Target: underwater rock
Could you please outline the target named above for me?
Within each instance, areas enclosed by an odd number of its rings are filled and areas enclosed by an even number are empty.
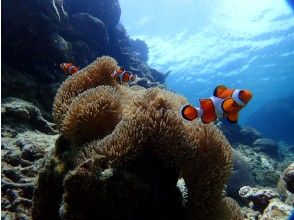
[[[255,129],[251,127],[245,127],[241,129],[241,143],[248,145],[252,145],[256,139],[262,138],[262,135]]]
[[[107,27],[102,21],[95,17],[87,13],[76,13],[78,14],[73,14],[70,21],[75,29],[75,33],[76,37],[80,41],[82,40],[87,43],[87,44],[91,49],[91,54],[87,55],[92,58],[87,62],[94,60],[97,56],[107,53],[107,49],[109,45],[109,38],[107,30]],[[76,57],[79,56],[79,51],[76,52]],[[76,62],[79,60],[78,58]],[[73,44],[75,44],[74,41]]]
[[[274,158],[270,157],[266,154],[260,152],[256,152],[251,146],[244,145],[238,144],[240,145],[235,146],[235,148],[242,156],[249,166],[252,173],[255,181],[258,185],[276,187],[276,185],[280,177],[281,172],[283,168],[283,161],[277,161],[277,158]]]
[[[147,88],[154,87],[162,83],[164,83],[164,81],[167,75],[162,74],[155,70],[148,67],[147,64],[141,61],[136,57],[130,57],[128,52],[126,55],[122,60],[119,60],[120,64],[121,62],[123,63],[122,65],[128,67],[126,68],[139,77],[137,78],[140,78],[148,81],[143,83],[137,84],[140,85],[147,85],[142,87]],[[125,63],[128,59],[128,64],[124,65],[124,61]]]
[[[25,72],[19,71],[4,63],[2,63],[1,68],[2,72],[1,73],[1,86],[2,98],[11,97],[16,97],[32,102],[40,109],[43,104],[44,99],[40,98],[39,90],[40,88],[41,81],[30,74],[29,74]],[[53,95],[52,100],[54,97]]]
[[[165,75],[149,68],[146,63],[146,49],[144,41],[137,42],[137,47],[130,46],[132,42],[122,24],[119,24],[121,10],[118,0],[72,1],[74,0],[49,0],[39,1],[35,0],[23,2],[19,0],[15,2],[3,1],[2,8],[6,13],[2,20],[2,36],[3,42],[10,42],[3,44],[2,50],[2,91],[3,97],[17,97],[35,103],[47,119],[51,119],[52,103],[55,93],[52,95],[51,85],[62,82],[66,77],[59,68],[59,64],[63,62],[71,62],[81,68],[87,65],[94,60],[97,56],[110,55],[114,57],[119,61],[120,65],[133,72],[139,76],[148,80],[147,88],[157,86],[164,81]],[[44,99],[43,94],[51,95]],[[47,93],[46,87],[50,89],[50,93]],[[139,47],[141,49],[138,54]]]
[[[283,175],[283,179],[285,182],[287,190],[291,192],[292,193],[294,193],[294,163],[293,163],[291,164],[290,164],[284,172]]]
[[[1,111],[1,116],[7,120],[10,119],[17,121],[15,122],[27,122],[33,127],[37,129],[42,132],[44,132],[50,134],[55,133],[55,131],[53,127],[53,124],[45,120],[41,114],[40,110],[35,106],[33,104],[17,98],[11,97],[9,97],[2,100]]]
[[[254,210],[251,208],[245,206],[243,207],[242,207],[241,211],[244,216],[244,219],[242,220],[254,220],[261,219],[259,218],[263,215],[258,211]]]
[[[139,77],[143,78],[152,83],[158,82],[159,83],[163,83],[168,74],[163,74],[153,69],[148,67],[148,66],[140,57],[136,55],[136,50],[134,51],[130,44],[131,39],[127,35],[126,31],[122,24],[118,23],[115,27],[109,30],[109,39],[111,47],[109,49],[110,55],[118,61],[119,65],[130,71]],[[153,87],[147,84],[146,83],[146,88]]]
[[[145,62],[147,58],[146,45],[143,41],[136,41],[135,46],[132,42],[122,24],[119,24],[121,10],[118,0],[98,0],[92,1],[88,0],[82,2],[70,0],[63,1],[61,0],[28,1],[22,2],[18,0],[14,3],[8,0],[4,0],[2,5],[3,9],[6,13],[2,21],[3,30],[2,35],[3,42],[10,42],[4,44],[2,50],[3,73],[2,78],[2,88],[4,97],[12,96],[24,99],[35,103],[45,115],[51,114],[51,106],[48,102],[54,98],[55,93],[46,99],[39,94],[47,93],[41,90],[51,84],[62,82],[65,78],[58,65],[63,62],[71,62],[82,68],[94,60],[97,56],[110,55],[114,57],[119,61],[120,65],[133,72],[140,77],[145,78],[150,82],[145,87],[153,87],[164,82],[166,75],[162,74],[155,70],[149,68]]]
[[[291,213],[294,209],[293,210],[293,206],[288,205],[276,198],[272,199],[271,199],[269,204],[264,211],[262,217],[261,216],[260,220],[276,220],[287,219],[288,215],[289,217]]]
[[[1,170],[2,168],[1,177],[1,212],[1,219],[31,219],[31,213],[33,193],[35,188],[35,184],[38,172],[43,162],[43,158],[45,155],[54,145],[55,140],[58,136],[44,134],[37,131],[29,131],[30,128],[22,121],[18,121],[17,124],[18,128],[15,131],[15,126],[10,120],[2,120],[1,135],[2,136],[1,143]]]
[[[29,144],[27,144],[23,146],[21,150],[22,152],[22,157],[27,160],[30,161],[34,161],[43,157],[44,157],[45,152],[44,149],[41,148],[35,145]]]
[[[254,150],[261,152],[267,153],[269,155],[273,157],[278,157],[278,147],[273,140],[266,138],[262,138],[255,140],[253,144]]]
[[[54,51],[55,55],[61,59],[59,60],[69,60],[73,59],[72,45],[71,43],[67,41],[62,37],[58,34],[56,33],[54,33],[50,35],[50,42]]]
[[[158,82],[163,84],[165,81],[165,80],[169,73],[166,73],[164,74],[154,69],[150,68],[149,68],[151,76],[153,77],[154,81]]]
[[[121,9],[118,0],[86,0],[82,1],[70,0],[64,0],[64,7],[70,16],[71,15],[81,12],[82,13],[87,13],[103,21],[106,25],[106,26],[113,27],[119,22],[121,13]]]
[[[294,192],[294,163],[291,163],[284,171],[281,176],[278,184],[278,188],[280,192],[288,197],[287,192],[288,191],[293,194]]]
[[[218,123],[217,124],[218,128],[222,131],[230,143],[233,145],[240,143],[241,143],[243,139],[240,137],[242,136],[241,131],[242,128],[241,127],[238,123],[231,123],[226,119],[220,119]]]
[[[234,124],[233,124],[229,122],[225,119],[221,119],[219,123],[217,124],[231,144],[236,145],[238,144],[251,145],[255,142],[254,141],[260,138],[262,138],[262,136],[258,131],[251,127],[244,127],[242,128],[238,123]]]
[[[2,33],[3,41],[8,43],[3,44],[3,54],[2,61],[14,67],[15,69],[24,71],[29,73],[40,79],[46,77],[54,69],[53,65],[56,58],[55,50],[50,42],[50,36],[54,33],[58,33],[60,26],[64,25],[67,21],[67,15],[63,8],[63,2],[60,0],[53,0],[39,1],[35,0],[23,2],[21,1],[12,2],[8,0],[4,0],[2,4],[3,9],[6,13],[2,21],[3,31]],[[44,72],[38,72],[37,66],[41,65],[44,69]]]
[[[85,66],[91,62],[98,56],[106,54],[110,54],[119,60],[121,65],[130,64],[124,67],[133,71],[137,74],[144,73],[141,76],[148,79],[150,82],[147,87],[157,86],[156,80],[163,82],[164,77],[161,77],[159,72],[149,69],[147,65],[135,58],[136,54],[135,49],[130,46],[130,40],[121,24],[117,25],[120,18],[120,6],[117,0],[105,1],[88,1],[84,2],[55,0],[19,2],[18,4],[5,0],[2,5],[3,9],[6,13],[2,21],[3,29],[2,36],[4,41],[9,43],[4,43],[2,61],[3,61],[2,90],[5,97],[13,96],[31,101],[37,105],[47,117],[51,112],[51,106],[50,101],[54,99],[55,94],[45,99],[39,95],[47,92],[40,88],[45,88],[50,84],[63,81],[65,77],[58,65],[62,62],[71,62],[80,67]],[[143,52],[144,45],[143,40],[140,44]],[[62,4],[65,4],[65,11]],[[157,76],[153,78],[152,74]]]
[[[294,115],[293,117],[294,101],[293,103],[294,98],[293,95],[288,97],[281,97],[277,100],[273,100],[269,103],[262,106],[258,110],[248,117],[246,123],[250,124],[260,131],[263,135],[271,138],[277,141],[285,141],[291,144],[294,144],[294,137],[293,133],[294,127]],[[283,120],[278,116],[283,115]]]
[[[249,202],[253,202],[253,209],[262,212],[266,208],[269,203],[271,199],[276,198],[280,197],[279,196],[278,192],[277,192],[272,188],[256,188],[248,186],[245,186],[240,189],[239,194],[242,198]]]
[[[148,60],[148,48],[147,44],[143,41],[139,39],[134,39],[136,40],[130,39],[130,44],[131,50],[134,55],[142,61],[145,62],[149,61]],[[158,79],[157,81],[159,81]]]
[[[233,146],[240,144],[248,145],[252,145],[257,139],[261,139],[262,138],[262,134],[258,132],[255,128],[251,127],[243,127],[243,128],[237,123],[233,124],[229,122],[225,119],[220,119],[220,120],[217,125],[222,131],[225,135],[226,137]]]
[[[43,1],[35,1],[37,7],[39,7],[40,11],[45,18],[46,16],[46,19],[51,19],[54,23],[59,24],[66,21],[67,19],[67,14],[64,9],[63,6],[63,0],[45,0]]]
[[[120,85],[110,76],[118,67],[116,61],[109,57],[101,57],[75,75],[66,80],[59,89],[55,99],[53,110],[54,120],[61,134],[56,142],[56,146],[39,175],[38,183],[33,200],[33,219],[91,219],[106,216],[111,219],[170,219],[174,217],[185,219],[215,219],[222,216],[239,216],[239,208],[233,200],[224,199],[223,190],[230,173],[232,165],[232,156],[231,147],[221,132],[212,124],[206,125],[198,121],[187,123],[178,115],[178,108],[186,102],[183,97],[159,88],[145,89],[135,86]],[[188,193],[183,204],[183,198],[177,186],[178,178],[183,178]]]
[[[251,171],[248,164],[247,163],[238,152],[234,149],[232,149],[233,151],[233,170],[228,182],[226,191],[228,196],[231,197],[236,200],[240,203],[244,202],[241,198],[239,194],[239,189],[245,185],[250,186],[252,187],[256,185]]]
[[[150,88],[155,87],[164,88],[164,85],[161,84],[157,82],[152,82],[145,78],[136,77],[136,80],[132,82],[130,82],[130,86],[134,86],[135,85],[146,88]]]

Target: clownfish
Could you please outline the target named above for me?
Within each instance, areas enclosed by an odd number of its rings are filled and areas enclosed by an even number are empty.
[[[78,72],[79,70],[79,68],[75,66],[71,63],[62,63],[58,66],[64,71],[65,75],[72,75]]]
[[[130,72],[129,71],[125,71],[125,69],[121,67],[117,70],[113,72],[114,73],[110,75],[117,81],[117,82],[121,84],[123,83],[127,83],[131,81],[134,81],[136,78],[137,77]]]
[[[216,87],[213,93],[212,97],[205,99],[199,99],[200,107],[194,107],[188,104],[183,106],[180,111],[181,114],[184,119],[191,121],[197,118],[201,118],[202,122],[206,124],[214,121],[218,118],[226,117],[228,121],[233,123],[237,122],[238,118],[238,112],[249,102],[252,97],[252,93],[248,90],[232,89],[228,89],[225,85],[221,85]]]

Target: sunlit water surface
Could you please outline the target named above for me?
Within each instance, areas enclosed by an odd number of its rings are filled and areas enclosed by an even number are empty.
[[[294,16],[293,11],[286,1],[280,0],[209,0],[142,0],[138,1],[128,0],[120,0],[122,11],[122,17],[121,21],[125,26],[130,36],[144,40],[149,45],[149,65],[163,72],[172,71],[165,82],[169,88],[186,96],[193,105],[198,105],[198,98],[209,97],[216,86],[220,84],[224,84],[232,88],[243,88],[251,90],[255,97],[241,113],[240,120],[241,125],[246,124],[246,119],[265,104],[283,97],[294,95]]]

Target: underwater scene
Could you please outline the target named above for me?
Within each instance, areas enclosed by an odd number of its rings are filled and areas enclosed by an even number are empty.
[[[294,220],[294,0],[288,0],[117,0],[2,0],[1,7],[1,220],[86,220],[91,219],[136,220]]]

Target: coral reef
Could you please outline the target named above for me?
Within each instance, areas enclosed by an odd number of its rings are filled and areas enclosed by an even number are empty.
[[[243,207],[242,212],[246,219],[277,220],[281,219],[285,219],[293,212],[294,202],[294,194],[287,190],[287,186],[284,179],[285,175],[293,168],[293,164],[290,164],[280,177],[278,184],[277,189],[273,188],[267,188],[269,187],[264,188],[260,187],[256,188],[245,186],[240,189],[240,193],[241,197],[245,199],[249,203],[249,207]]]
[[[263,214],[260,219],[261,220],[275,220],[286,219],[291,213],[294,209],[293,210],[293,206],[290,206],[280,201],[280,200],[276,198],[271,200],[270,201],[270,202],[266,209],[264,210]]]
[[[241,204],[245,202],[243,200],[239,195],[239,189],[244,185],[252,187],[256,185],[253,175],[250,168],[248,164],[243,158],[237,150],[233,149],[233,170],[231,175],[227,184],[227,190],[226,188],[227,195],[231,197],[237,201]]]
[[[277,188],[283,199],[287,203],[293,206],[294,206],[294,199],[293,182],[294,178],[293,177],[293,173],[294,163],[291,163],[284,171],[280,177]]]
[[[222,219],[241,219],[240,207],[231,199],[224,199],[224,188],[232,167],[232,154],[231,147],[221,132],[212,124],[206,125],[198,121],[187,123],[178,115],[178,110],[186,101],[183,97],[159,88],[146,89],[136,86],[130,87],[117,84],[109,75],[118,67],[115,60],[109,57],[101,57],[72,77],[66,80],[59,89],[55,99],[53,110],[54,119],[61,134],[51,155],[40,173],[37,188],[34,195],[33,204],[33,219],[93,219],[97,218],[120,219]],[[177,186],[179,177],[183,180],[186,188],[184,197]]]
[[[286,188],[289,192],[294,193],[294,163],[290,164],[287,168],[283,173],[283,174],[282,178],[285,183]]]
[[[53,134],[57,132],[54,129],[54,124],[49,122],[43,118],[39,109],[31,103],[25,101],[17,98],[11,97],[9,97],[2,100],[1,109],[1,114],[4,118],[4,120],[14,120],[14,123],[23,122],[23,123],[27,122],[30,126],[44,133]]]
[[[245,207],[242,207],[241,211],[244,217],[244,219],[242,220],[247,220],[260,219],[261,215],[262,214],[258,211],[256,211],[248,207],[244,206]]]
[[[277,193],[274,189],[268,188],[257,188],[246,186],[245,186],[241,188],[239,192],[240,196],[248,201],[253,203],[253,209],[262,212],[268,205],[271,199],[276,198],[280,197],[279,196],[278,191]]]
[[[272,158],[262,152],[256,152],[254,148],[251,146],[244,145],[238,144],[240,145],[234,146],[235,148],[246,162],[253,175],[255,181],[257,185],[264,186],[276,187],[276,185],[280,177],[281,172],[284,168],[283,167],[284,161],[277,161],[276,157]]]
[[[40,113],[40,110],[32,104],[22,100],[13,98],[6,98],[2,104],[1,148],[1,171],[1,211],[2,219],[30,219],[32,204],[32,199],[39,170],[43,163],[43,159],[47,152],[54,148],[54,142],[58,135],[49,135],[53,132],[42,128],[49,128],[52,124],[45,121]],[[38,130],[40,127],[43,132],[47,131],[47,134],[42,133]]]

